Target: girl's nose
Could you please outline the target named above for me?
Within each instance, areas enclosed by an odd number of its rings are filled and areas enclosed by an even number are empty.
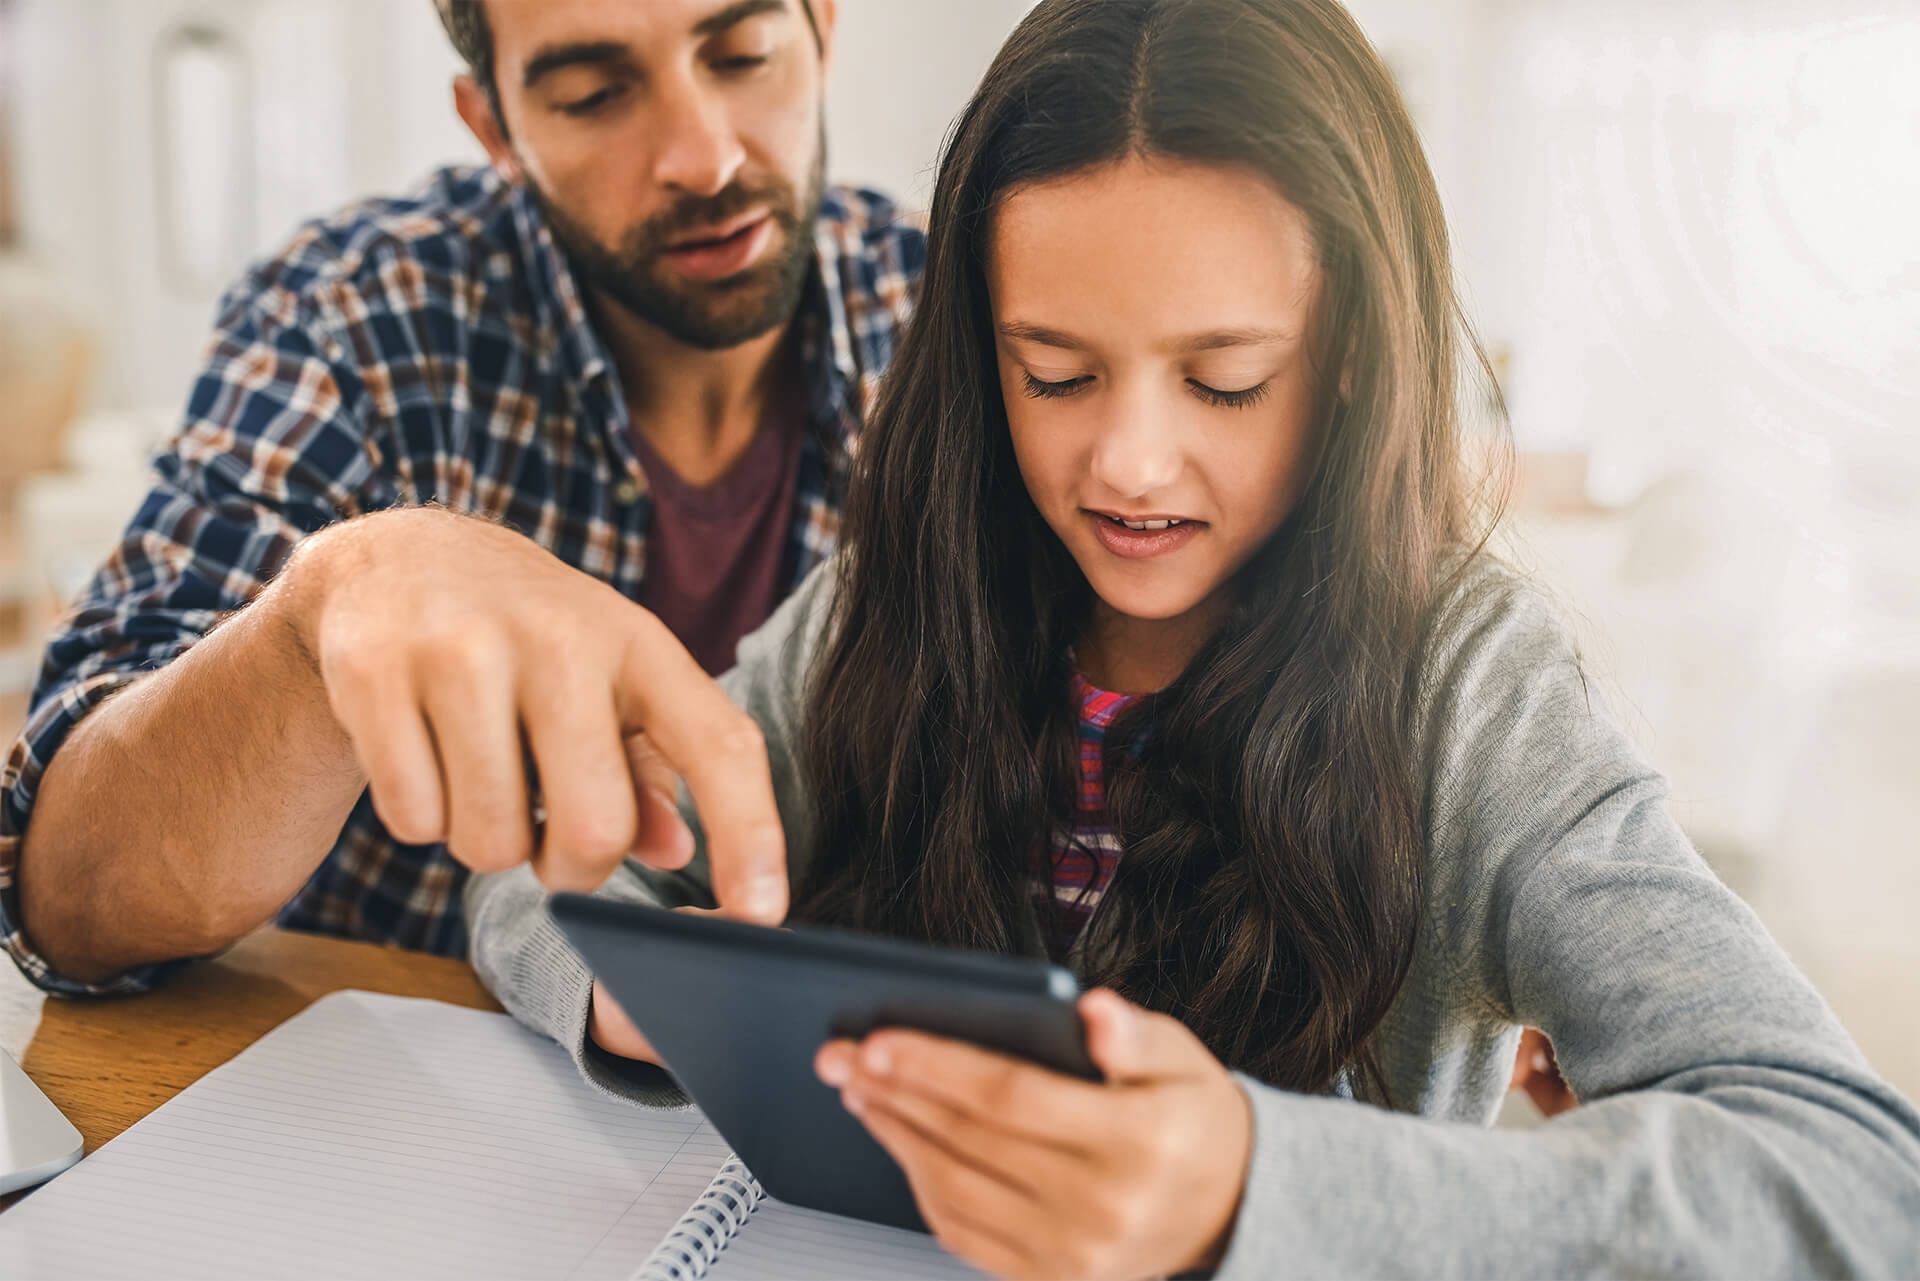
[[[1178,479],[1183,461],[1171,416],[1140,395],[1117,396],[1112,416],[1108,419],[1093,450],[1091,465],[1094,478],[1118,498],[1133,500],[1143,499],[1172,485]]]

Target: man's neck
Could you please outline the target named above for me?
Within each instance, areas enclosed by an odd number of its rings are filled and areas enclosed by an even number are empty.
[[[790,343],[791,323],[741,345],[718,351],[702,350],[679,342],[609,298],[596,295],[594,312],[601,335],[619,372],[633,427],[682,480],[697,486],[708,484],[727,473],[751,444],[774,397],[794,394]]]

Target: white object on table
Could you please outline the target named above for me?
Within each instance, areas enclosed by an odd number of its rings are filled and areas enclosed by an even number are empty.
[[[81,1160],[84,1148],[83,1137],[8,1054],[0,1051],[0,1194],[21,1190],[46,1181]]]

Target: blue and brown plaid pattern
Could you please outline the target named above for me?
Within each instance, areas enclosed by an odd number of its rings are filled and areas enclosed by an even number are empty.
[[[96,986],[56,975],[18,929],[16,874],[20,845],[46,765],[81,718],[111,695],[171,661],[265,586],[301,538],[331,523],[394,506],[433,503],[513,525],[569,563],[635,596],[645,573],[649,500],[616,370],[595,334],[572,275],[527,193],[484,170],[445,170],[406,200],[368,202],[304,228],[281,255],[259,265],[222,301],[212,347],[180,428],[155,461],[152,486],[121,541],[51,640],[26,727],[0,775],[0,931],[15,962],[39,986],[72,994],[144,990],[168,967],[148,967]],[[917,292],[925,237],[877,193],[837,188],[827,192],[817,233],[820,260],[798,322],[812,428],[803,450],[796,515],[786,552],[792,585],[831,552],[855,436]],[[461,956],[467,947],[460,898],[465,872],[441,847],[406,847],[391,840],[363,796],[328,858],[280,914],[282,924]]]

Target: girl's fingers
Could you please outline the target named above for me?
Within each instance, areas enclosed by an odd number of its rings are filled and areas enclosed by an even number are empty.
[[[919,1094],[977,1122],[985,1128],[1074,1151],[1087,1151],[1091,1139],[1113,1124],[1114,1093],[1109,1087],[1072,1078],[967,1044],[900,1029],[885,1029],[864,1039],[855,1060],[856,1083],[865,1076],[889,1092]]]
[[[1001,1277],[1030,1273],[1027,1244],[1046,1228],[1031,1194],[962,1159],[888,1106],[877,1101],[859,1101],[856,1114],[883,1149],[902,1167],[929,1228],[946,1248]]]
[[[597,1045],[610,1053],[659,1065],[662,1061],[647,1039],[600,983],[596,981],[592,986],[590,1004],[590,1034]]]
[[[1079,1007],[1086,1028],[1089,1053],[1107,1080],[1115,1084],[1144,1083],[1193,1074],[1215,1064],[1215,1058],[1189,1029],[1172,1017],[1138,1007],[1109,989],[1097,989],[1082,996]]]
[[[907,1125],[949,1156],[995,1179],[1021,1195],[1044,1200],[1054,1189],[1072,1184],[1083,1162],[1062,1148],[984,1124],[974,1116],[952,1108],[927,1095],[896,1089],[874,1089],[858,1080],[849,1086],[844,1096],[870,1113],[882,1113]]]

